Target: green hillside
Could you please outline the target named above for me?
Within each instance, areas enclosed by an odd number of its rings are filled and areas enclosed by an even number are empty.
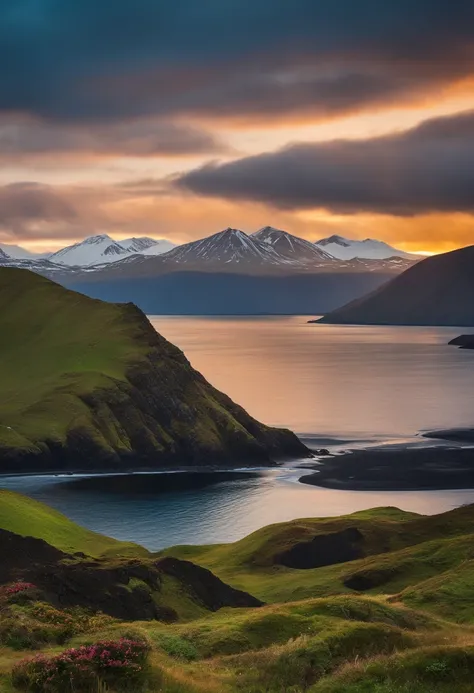
[[[203,547],[174,547],[158,556],[130,554],[130,545],[121,553],[120,543],[81,529],[56,512],[16,494],[0,493],[0,543],[3,528],[23,534],[34,527],[35,535],[58,547],[94,552],[97,558],[60,559],[54,566],[38,564],[38,556],[30,545],[31,565],[22,563],[22,539],[17,540],[18,551],[3,557],[12,572],[41,586],[11,597],[0,584],[0,693],[65,693],[64,682],[56,688],[49,677],[46,687],[39,686],[37,673],[25,683],[25,666],[11,678],[10,672],[24,656],[39,651],[49,658],[67,648],[127,638],[146,646],[148,662],[139,680],[131,689],[126,667],[111,680],[106,671],[86,685],[72,678],[77,693],[258,693],[471,693],[474,670],[474,506],[463,507],[437,516],[422,516],[392,508],[379,508],[337,518],[298,520],[265,527],[235,544]],[[94,590],[87,604],[105,604],[102,614],[85,609],[81,589],[93,575]],[[263,607],[248,594],[234,591],[198,566],[206,566],[232,586],[252,590],[267,602]],[[293,568],[281,563],[303,558],[326,564],[316,568]],[[357,544],[365,556],[340,563],[348,543]],[[115,611],[126,608],[136,611],[135,619],[119,617]],[[55,590],[62,594],[62,604],[57,605]],[[72,663],[67,676],[77,676]]]
[[[356,585],[358,591],[374,594],[394,593],[462,565],[474,548],[474,506],[467,506],[436,516],[420,516],[393,508],[380,508],[336,518],[296,520],[266,527],[235,543],[200,547],[180,546],[167,549],[164,553],[194,561],[208,568],[225,580],[267,602],[277,602],[354,592],[351,585]],[[297,570],[284,564],[288,551],[294,547],[302,547],[302,552],[307,551],[315,537],[322,537],[326,542],[323,548],[329,565]],[[349,528],[361,534],[357,546],[359,553],[346,562],[331,559],[331,544],[339,540]],[[415,603],[415,597],[407,598],[407,602]]]
[[[86,529],[78,525],[59,512],[42,503],[14,492],[0,489],[0,528],[25,537],[30,536],[43,540],[60,550],[69,553],[82,552],[88,555],[96,557],[103,555],[110,556],[148,556],[148,551],[142,547],[132,543],[122,542]]]
[[[265,462],[287,455],[307,455],[306,448],[289,432],[265,427],[213,387],[191,367],[182,352],[156,333],[144,315],[132,304],[111,304],[87,298],[28,271],[11,268],[0,268],[0,470],[88,468],[136,464],[147,466],[182,464],[241,462],[246,459]]]

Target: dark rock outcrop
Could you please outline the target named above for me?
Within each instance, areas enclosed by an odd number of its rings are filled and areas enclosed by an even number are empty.
[[[189,592],[194,596],[196,600],[212,612],[227,606],[240,607],[258,607],[264,605],[261,601],[245,592],[236,589],[223,582],[210,571],[191,562],[168,556],[159,560],[155,565],[158,570],[173,577],[186,586]]]
[[[324,534],[319,534],[309,541],[296,544],[286,551],[275,557],[275,562],[290,568],[301,569],[308,569],[348,562],[363,557],[363,534],[355,527],[351,527],[341,531]]]
[[[377,566],[379,567],[367,568],[348,575],[344,578],[343,583],[346,587],[355,591],[362,592],[381,587],[395,578],[402,570],[402,566],[389,567]]]
[[[188,561],[167,557],[156,560],[124,560],[113,562],[103,559],[81,558],[78,554],[70,555],[62,552],[42,540],[19,535],[0,529],[0,585],[19,580],[31,582],[38,587],[46,601],[58,607],[80,606],[125,620],[159,620],[169,622],[177,620],[178,615],[174,609],[167,605],[163,582],[165,577],[171,578],[185,598],[210,611],[216,611],[223,607],[258,607],[263,603],[249,594],[230,587],[209,571]]]

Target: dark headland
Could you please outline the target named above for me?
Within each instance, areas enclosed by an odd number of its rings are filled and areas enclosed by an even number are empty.
[[[462,349],[474,349],[474,334],[464,334],[451,340],[449,343],[451,345],[457,346]]]
[[[428,258],[411,267],[371,293],[327,314],[319,320],[313,321],[334,324],[426,325],[453,326],[474,326],[474,245]]]

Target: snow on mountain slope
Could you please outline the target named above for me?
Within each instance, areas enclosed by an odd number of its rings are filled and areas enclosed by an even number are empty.
[[[148,256],[157,255],[161,255],[170,251],[178,246],[174,243],[165,239],[159,239],[151,246],[145,250],[141,251],[142,254]]]
[[[119,243],[121,246],[134,253],[138,253],[146,255],[160,255],[176,247],[177,245],[165,239],[155,239],[148,237],[133,237],[124,240],[120,240]]]
[[[214,264],[225,265],[231,264],[252,266],[292,264],[290,260],[276,252],[271,246],[249,236],[242,231],[237,229],[228,228],[222,231],[200,240],[188,243],[177,247],[161,256],[164,261],[190,265]]]
[[[67,247],[54,253],[49,256],[50,262],[71,266],[86,266],[114,262],[124,256],[131,254],[129,250],[105,234],[88,237],[80,242]]]
[[[334,257],[311,242],[293,235],[287,232],[267,225],[251,235],[251,238],[264,243],[271,247],[280,255],[286,257],[292,261],[304,263],[327,263],[333,261]]]
[[[35,258],[46,257],[48,254],[33,253],[18,245],[10,244],[0,243],[0,250],[7,254],[10,258],[19,259],[31,259]]]
[[[408,259],[416,260],[418,256],[397,249],[382,241],[372,239],[358,240],[349,239],[336,235],[334,235],[315,242],[315,246],[329,253],[336,258],[343,260],[350,260],[354,258],[373,259],[378,260],[387,259],[393,257],[400,257]]]
[[[35,258],[21,259],[9,257],[0,248],[0,267],[12,267],[25,269],[50,278],[54,278],[60,275],[71,274],[71,275],[78,271],[79,268],[72,268],[66,267],[60,264],[53,263],[44,258]]]

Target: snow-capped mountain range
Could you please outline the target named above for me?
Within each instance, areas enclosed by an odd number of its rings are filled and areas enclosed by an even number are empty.
[[[136,254],[145,254],[158,255],[166,252],[175,247],[171,242],[161,239],[157,240],[146,237],[125,239],[124,241],[116,241],[106,234],[89,237],[81,241],[49,255],[48,259],[52,262],[64,265],[85,267],[114,262],[128,256]]]
[[[298,265],[303,262],[303,257],[292,249],[297,247],[299,241],[303,244],[307,242],[267,226],[255,234],[249,235],[238,229],[229,228],[203,239],[179,246],[161,258],[167,262],[197,266],[202,265],[214,266],[218,264],[230,266],[238,265],[241,270],[243,266],[250,267],[289,267]],[[313,250],[311,261],[314,265],[317,260],[332,260],[330,256],[318,250],[308,242]],[[295,243],[288,242],[286,236],[294,239]]]
[[[391,257],[400,257],[408,259],[416,259],[417,256],[397,249],[382,241],[372,239],[358,240],[348,239],[337,235],[333,235],[315,242],[315,245],[340,260],[350,260],[357,258],[380,260],[387,259]]]
[[[167,240],[144,237],[135,237],[117,241],[106,234],[92,236],[46,256],[38,256],[20,247],[4,244],[0,246],[0,265],[23,267],[47,275],[104,273],[108,276],[146,275],[179,269],[249,272],[340,271],[346,270],[361,271],[402,271],[420,258],[400,251],[380,241],[357,241],[334,236],[313,243],[271,226],[267,226],[250,235],[238,229],[229,228],[202,239],[177,246]]]

